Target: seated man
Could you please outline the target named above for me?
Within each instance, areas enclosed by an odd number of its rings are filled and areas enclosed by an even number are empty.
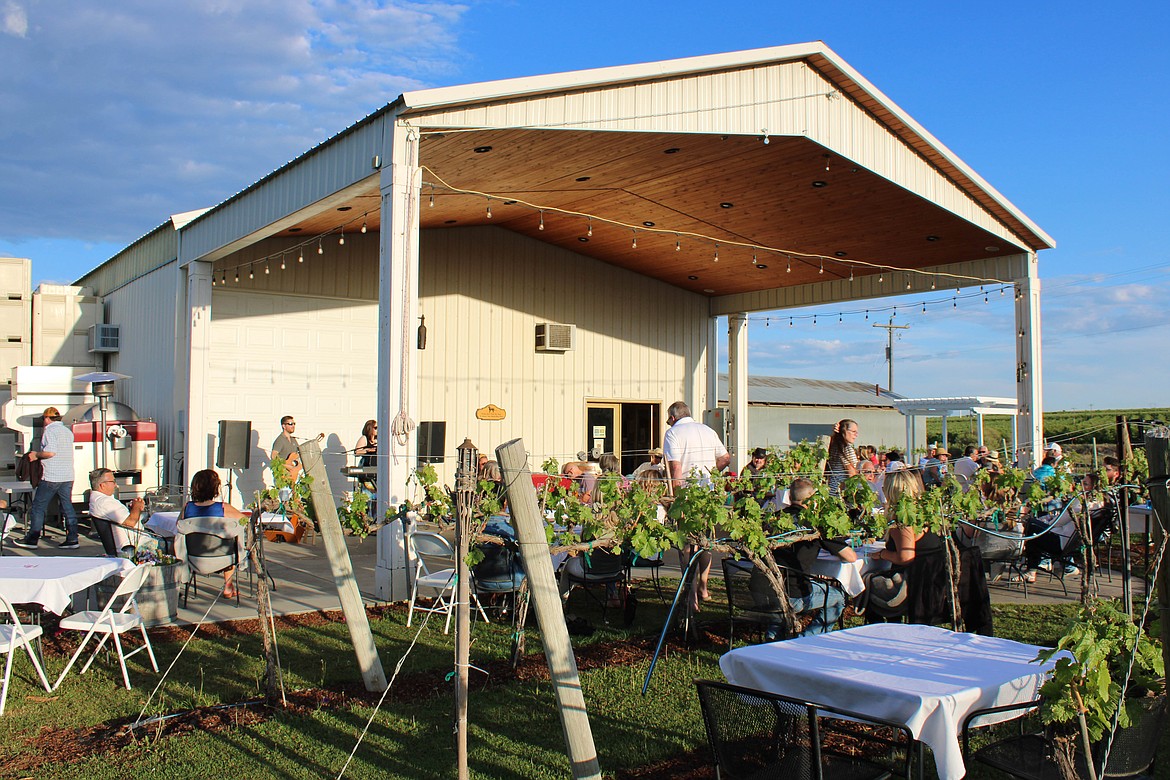
[[[844,595],[841,590],[826,583],[799,576],[787,577],[787,594],[794,613],[813,614],[813,619],[799,636],[807,636],[826,632],[840,617],[844,609]],[[818,538],[800,541],[788,546],[775,549],[773,553],[777,564],[808,575],[821,549],[825,549],[847,562],[857,561],[856,553],[843,542]],[[789,505],[782,511],[797,516],[804,510],[804,504],[816,491],[815,485],[807,478],[796,478],[789,487]],[[753,573],[752,592],[765,595],[760,587],[771,590],[761,574]],[[772,641],[780,626],[770,627],[765,631],[765,638]]]
[[[110,521],[116,548],[123,557],[130,557],[133,553],[135,545],[126,529],[138,527],[145,504],[142,498],[133,499],[129,509],[114,497],[116,485],[114,474],[109,468],[99,468],[92,471],[89,476],[91,487],[89,502],[89,512],[92,517]]]

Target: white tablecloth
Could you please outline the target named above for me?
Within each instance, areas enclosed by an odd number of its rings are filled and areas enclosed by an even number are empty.
[[[164,537],[172,538],[176,536],[175,530],[178,522],[179,512],[175,511],[153,513],[144,525]],[[290,533],[294,531],[292,524],[283,515],[276,513],[262,513],[260,521],[263,527],[270,529],[285,531]]]
[[[1034,700],[1052,664],[1031,663],[1041,648],[1003,639],[966,634],[924,625],[874,624],[815,636],[740,648],[723,655],[719,666],[732,684],[812,701],[908,726],[913,736],[931,748],[941,780],[957,780],[965,775],[960,739],[963,721],[973,710]]]
[[[129,571],[134,565],[129,561],[117,558],[75,557],[61,557],[6,556],[0,558],[0,593],[11,603],[36,603],[57,614],[61,614],[70,603],[72,594],[86,589],[113,574]]]
[[[870,554],[875,550],[884,549],[884,545],[863,545],[855,550],[859,560],[851,562],[844,561],[836,555],[822,549],[810,568],[810,573],[835,579],[840,582],[849,596],[854,597],[860,594],[864,589],[863,574],[870,571],[889,568],[890,562],[871,559]]]
[[[1130,533],[1150,533],[1150,519],[1152,512],[1152,508],[1142,505],[1133,505],[1128,507],[1128,521]]]

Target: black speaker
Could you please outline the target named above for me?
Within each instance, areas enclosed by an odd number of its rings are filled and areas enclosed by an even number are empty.
[[[445,421],[425,421],[418,424],[418,459],[420,463],[442,463],[444,458],[445,442]]]
[[[217,468],[236,469],[249,469],[250,463],[251,421],[219,420],[219,438],[215,464]]]

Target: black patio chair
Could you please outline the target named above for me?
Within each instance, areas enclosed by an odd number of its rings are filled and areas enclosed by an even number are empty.
[[[582,574],[573,574],[571,567],[566,567],[560,575],[574,587],[580,587],[592,599],[600,605],[602,612],[602,622],[608,622],[606,618],[610,593],[615,593],[622,603],[623,609],[628,592],[628,570],[625,559],[619,554],[603,549],[594,549],[587,556],[582,552]],[[602,587],[600,597],[595,590],[597,586]]]
[[[770,592],[761,596],[759,584],[753,589],[753,578],[754,566],[751,562],[728,557],[722,560],[722,565],[728,605],[728,626],[729,648],[733,646],[736,625],[745,625],[757,631],[762,641],[767,630],[771,627],[775,628],[779,637],[787,638],[795,634],[795,627],[785,617],[781,607],[768,605],[775,595]]]
[[[910,775],[913,739],[908,728],[816,703],[714,681],[695,680],[701,709],[718,779],[723,780],[782,778],[789,780],[823,780],[835,778],[862,780]]]

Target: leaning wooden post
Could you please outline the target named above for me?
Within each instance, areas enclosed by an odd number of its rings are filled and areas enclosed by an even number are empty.
[[[455,529],[457,554],[455,563],[456,577],[456,643],[455,664],[456,676],[455,697],[456,743],[459,780],[465,780],[469,777],[467,732],[468,726],[468,701],[471,598],[470,591],[470,578],[467,563],[470,544],[470,529],[477,475],[478,451],[468,437],[458,449],[458,464],[456,474],[456,524]]]
[[[386,689],[387,683],[375,645],[365,609],[337,513],[320,447],[314,442],[303,442],[299,448],[303,466],[311,478],[311,500],[330,563],[340,602],[351,637],[365,686],[368,691],[381,691]]]
[[[1164,426],[1147,429],[1145,437],[1150,479],[1148,484],[1152,510],[1146,521],[1152,529],[1151,539],[1156,549],[1161,550],[1165,533],[1163,525],[1170,516],[1170,442],[1170,429]],[[1151,586],[1157,587],[1159,615],[1162,633],[1162,648],[1164,663],[1170,669],[1170,567],[1163,558],[1159,567],[1159,577]]]
[[[516,531],[550,671],[573,778],[600,778],[601,774],[577,668],[554,573],[545,530],[545,520],[539,510],[530,471],[526,465],[527,455],[522,440],[516,439],[496,448],[496,456],[503,473],[512,520]]]

